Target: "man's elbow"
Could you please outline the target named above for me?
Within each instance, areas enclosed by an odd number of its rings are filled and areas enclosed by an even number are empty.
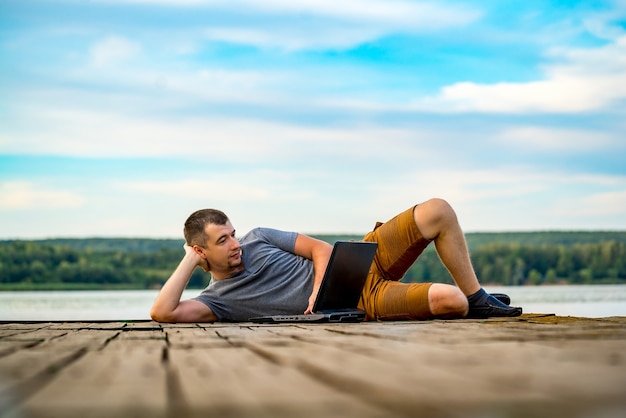
[[[157,311],[153,309],[150,312],[150,316],[153,321],[160,322],[166,322],[164,321],[163,321],[160,312]]]
[[[209,322],[213,322],[218,321],[217,316],[204,304],[194,301],[183,301],[173,309],[155,303],[150,310],[150,315],[151,319],[158,322],[171,323]]]
[[[160,320],[162,319],[161,318],[158,313],[152,310],[150,312],[150,316],[153,321],[160,322],[164,322]]]
[[[157,307],[153,306],[151,309],[150,314],[151,319],[157,322],[173,322],[171,313],[168,314],[168,313]]]

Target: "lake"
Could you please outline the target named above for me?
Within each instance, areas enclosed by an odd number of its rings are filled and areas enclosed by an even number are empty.
[[[0,292],[0,321],[66,321],[149,320],[149,310],[158,292],[154,290],[133,290],[131,291],[43,291],[21,292]],[[510,287],[500,287],[486,286],[486,291],[510,294],[513,305],[522,306],[525,313],[550,313],[562,316],[598,317],[619,316],[626,316],[626,285],[604,285],[582,286],[562,286]],[[190,298],[198,294],[201,290],[186,290],[183,294],[183,298]]]

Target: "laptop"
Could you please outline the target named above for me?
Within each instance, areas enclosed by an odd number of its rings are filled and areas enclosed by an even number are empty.
[[[318,322],[359,322],[365,320],[365,312],[357,307],[363,287],[367,278],[378,244],[374,242],[352,241],[339,241],[334,244],[332,252],[315,301],[312,314],[276,315],[271,315],[249,318],[251,322],[259,323]]]

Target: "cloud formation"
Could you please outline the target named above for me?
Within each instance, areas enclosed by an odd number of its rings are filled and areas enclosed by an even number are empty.
[[[3,8],[0,84],[0,237],[83,235],[116,235],[179,236],[181,219],[200,206],[226,209],[241,230],[260,225],[311,232],[363,232],[408,206],[436,195],[452,201],[466,230],[626,229],[625,180],[623,132],[626,128],[626,35],[621,24],[626,15],[623,2],[568,2],[558,5],[526,3],[387,1],[312,1],[108,0],[11,3]]]
[[[112,35],[97,41],[90,49],[90,55],[92,63],[98,67],[103,67],[118,63],[131,58],[140,52],[141,48],[138,44],[119,36]]]
[[[443,87],[440,94],[417,105],[421,110],[452,112],[534,113],[577,113],[607,108],[622,102],[626,96],[626,36],[622,35],[610,44],[597,48],[555,50],[550,53],[551,62],[544,64],[544,79],[528,82],[500,82],[489,84],[483,84],[465,81]]]
[[[25,181],[6,181],[0,183],[0,210],[6,210],[11,211],[29,209],[43,209],[74,208],[81,207],[85,199],[81,196],[70,191],[57,189],[51,189],[40,185]]]

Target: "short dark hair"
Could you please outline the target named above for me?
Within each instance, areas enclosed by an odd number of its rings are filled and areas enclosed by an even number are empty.
[[[184,236],[187,244],[191,246],[196,245],[202,246],[206,245],[208,238],[205,232],[205,227],[209,224],[224,225],[230,220],[225,213],[216,209],[201,209],[191,214],[186,221],[184,227]]]

